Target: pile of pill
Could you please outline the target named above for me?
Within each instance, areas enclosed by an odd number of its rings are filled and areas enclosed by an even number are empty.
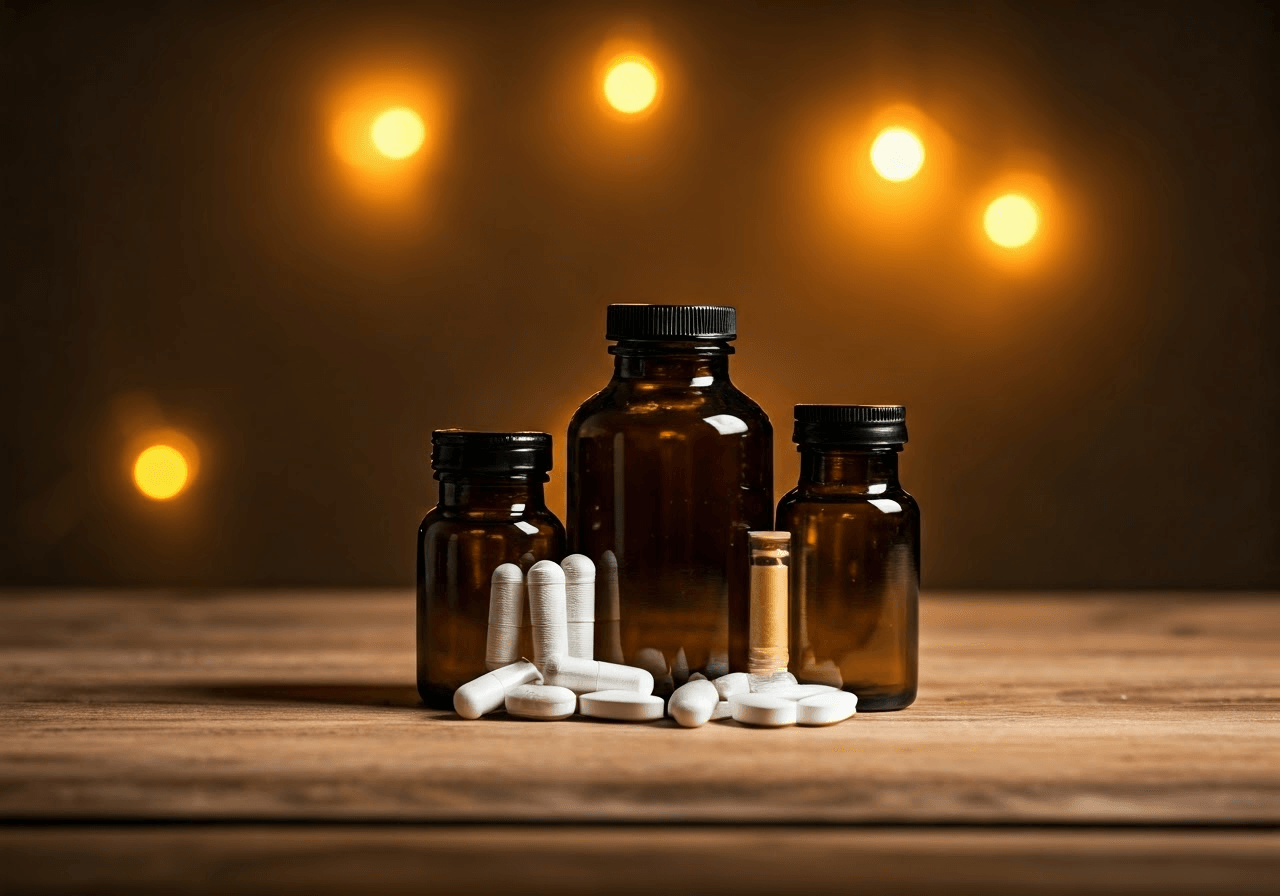
[[[492,574],[486,652],[487,673],[457,689],[454,696],[455,711],[465,719],[476,719],[501,709],[521,719],[556,721],[578,714],[593,718],[632,722],[659,721],[667,714],[682,727],[696,727],[724,717],[755,727],[822,726],[846,720],[856,713],[857,696],[826,684],[799,684],[792,674],[783,670],[770,675],[731,673],[709,680],[699,673],[677,676],[689,679],[673,692],[668,702],[653,694],[656,676],[649,668],[595,660],[593,656],[595,613],[595,566],[589,558],[575,553],[559,564],[544,560],[533,565],[526,578],[515,564],[502,564]],[[526,593],[534,648],[534,661],[518,657],[518,639]],[[650,663],[664,678],[672,673],[659,654],[660,663]]]

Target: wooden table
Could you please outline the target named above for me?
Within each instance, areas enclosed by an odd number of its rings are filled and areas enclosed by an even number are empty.
[[[654,892],[655,886],[758,893],[819,887],[929,893],[945,883],[975,892],[1071,892],[1086,887],[1137,892],[1276,892],[1280,866],[1280,595],[1197,594],[928,595],[922,605],[921,698],[906,712],[862,715],[830,729],[752,730],[725,721],[694,730],[589,722],[533,723],[498,717],[473,723],[419,707],[413,687],[413,600],[403,592],[246,593],[8,592],[0,601],[0,892],[270,890],[274,892],[424,891]]]

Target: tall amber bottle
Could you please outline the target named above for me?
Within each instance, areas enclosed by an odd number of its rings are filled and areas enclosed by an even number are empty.
[[[545,506],[544,489],[552,463],[550,434],[534,432],[474,432],[439,429],[432,434],[432,463],[439,486],[439,502],[425,517],[418,532],[417,571],[417,679],[419,695],[432,708],[451,709],[454,689],[486,672],[485,657],[491,576],[495,567],[513,562],[525,570],[541,559],[561,560],[564,555],[565,532],[560,522]]]
[[[920,515],[917,503],[898,483],[898,455],[907,441],[905,410],[902,406],[796,405],[794,437],[802,457],[799,484],[778,502],[777,529],[791,532],[790,670],[803,682],[835,684],[858,695],[858,711],[902,710],[914,701],[917,690],[918,595],[920,564]]]
[[[615,374],[606,387],[579,407],[568,428],[568,523],[570,551],[586,554],[598,564],[596,657],[654,667],[659,693],[679,684],[692,671],[716,676],[731,668],[746,671],[749,614],[748,531],[772,526],[772,428],[762,408],[735,387],[729,377],[730,342],[736,338],[736,310],[725,306],[610,305],[607,314],[606,339],[614,340]]]

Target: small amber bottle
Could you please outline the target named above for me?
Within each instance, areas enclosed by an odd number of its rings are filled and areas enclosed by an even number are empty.
[[[419,694],[429,707],[451,709],[454,689],[488,671],[485,662],[491,577],[495,568],[504,563],[516,563],[525,571],[538,560],[563,558],[565,535],[561,522],[545,506],[544,489],[552,463],[550,434],[537,432],[474,432],[440,429],[432,434],[432,463],[439,486],[439,502],[425,517],[418,532],[417,589],[417,678]]]
[[[920,562],[920,516],[917,502],[900,487],[897,456],[907,441],[905,410],[902,406],[796,405],[794,437],[802,457],[799,484],[778,502],[777,529],[792,533],[790,636],[790,668],[800,681],[836,685],[857,695],[859,711],[897,710],[912,704],[917,692],[918,593]]]

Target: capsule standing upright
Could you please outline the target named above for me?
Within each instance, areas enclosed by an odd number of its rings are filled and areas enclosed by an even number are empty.
[[[614,375],[606,387],[579,407],[568,428],[568,550],[590,557],[602,571],[597,595],[596,656],[616,661],[610,634],[620,629],[623,662],[633,662],[638,653],[660,654],[672,688],[697,671],[714,678],[732,668],[746,671],[749,613],[748,530],[772,527],[772,428],[764,411],[729,380],[729,357],[736,334],[736,310],[727,306],[610,305],[605,338],[616,341]],[[616,565],[617,607],[610,606]]]

